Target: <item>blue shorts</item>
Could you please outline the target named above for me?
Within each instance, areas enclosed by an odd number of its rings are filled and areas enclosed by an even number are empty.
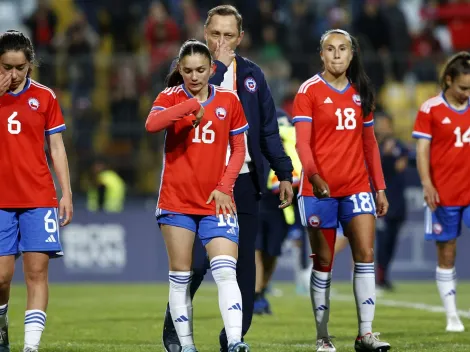
[[[462,220],[469,229],[470,227],[470,205],[468,206],[438,206],[437,208],[433,213],[427,206],[425,210],[425,240],[434,240],[440,242],[445,242],[456,238],[461,235]]]
[[[213,238],[226,238],[238,244],[239,234],[239,228],[237,219],[230,216],[226,219],[221,215],[217,216],[213,215],[190,215],[172,212],[157,208],[156,214],[157,222],[160,226],[163,224],[187,229],[198,235],[205,247]]]
[[[0,209],[0,256],[17,255],[23,252],[43,252],[49,254],[50,257],[58,257],[63,255],[62,248],[59,237],[59,226],[56,208],[33,208],[29,209]]]
[[[303,226],[315,228],[338,228],[340,224],[344,229],[353,218],[359,215],[366,214],[370,214],[376,216],[375,202],[372,193],[364,192],[349,196],[334,198],[325,198],[321,199],[311,196],[299,196],[299,204],[301,217]]]
[[[280,256],[283,242],[287,237],[292,240],[299,240],[303,234],[304,229],[301,223],[298,206],[294,200],[292,207],[294,211],[295,221],[292,225],[287,224],[283,210],[278,208],[279,204],[280,204],[278,195],[270,194],[265,194],[260,203],[259,225],[256,240],[256,249],[264,252],[272,256]]]

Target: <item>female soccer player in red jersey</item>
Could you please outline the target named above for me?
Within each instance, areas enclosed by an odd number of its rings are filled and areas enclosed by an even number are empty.
[[[30,39],[19,31],[8,31],[0,35],[0,180],[1,184],[0,199],[0,352],[10,351],[9,345],[7,312],[11,281],[14,273],[15,258],[22,253],[25,279],[28,295],[24,324],[25,328],[24,351],[32,352],[37,351],[46,320],[46,310],[48,302],[48,269],[49,259],[63,255],[59,239],[59,226],[66,226],[72,220],[72,194],[70,185],[68,163],[61,133],[65,128],[64,120],[56,96],[52,90],[32,80],[30,76],[35,60],[35,53]],[[53,165],[62,191],[62,197],[59,203],[44,151],[46,139]]]
[[[470,228],[470,100],[470,52],[460,52],[451,58],[447,63],[443,71],[441,82],[442,91],[439,95],[424,102],[418,113],[413,132],[413,137],[417,139],[417,164],[427,206],[425,216],[425,239],[436,241],[438,262],[436,270],[436,278],[438,290],[444,305],[447,317],[447,325],[446,330],[452,332],[461,332],[465,329],[458,316],[456,305],[456,274],[455,269],[456,247],[456,239],[460,235],[462,221]]]
[[[301,85],[294,102],[294,120],[297,138],[297,150],[304,170],[299,199],[304,226],[308,226],[314,262],[311,278],[311,298],[317,326],[317,351],[336,351],[329,336],[327,327],[330,307],[329,296],[336,231],[339,221],[350,243],[354,261],[354,292],[358,314],[359,330],[355,343],[355,351],[385,351],[391,349],[389,344],[379,340],[376,333],[371,333],[375,309],[375,283],[374,256],[375,216],[383,216],[387,213],[388,203],[384,192],[385,186],[378,148],[373,129],[374,91],[362,65],[357,40],[346,31],[334,29],[326,32],[320,40],[320,53],[324,66],[323,72],[315,75]],[[377,195],[377,214],[368,176],[372,179]]]
[[[228,351],[233,352],[247,352],[250,347],[241,341],[242,327],[242,303],[240,290],[236,278],[236,265],[238,253],[238,226],[233,196],[233,187],[245,158],[244,132],[249,128],[237,95],[232,91],[208,83],[212,70],[212,61],[210,52],[206,44],[190,39],[181,46],[177,66],[168,79],[168,88],[159,94],[146,121],[146,129],[150,132],[165,131],[164,160],[156,216],[165,241],[169,258],[170,309],[183,352],[195,352],[192,328],[192,304],[189,290],[193,245],[196,234],[200,237],[208,253],[213,277],[219,290],[219,305],[228,338]],[[230,158],[226,166],[227,144],[231,150]]]

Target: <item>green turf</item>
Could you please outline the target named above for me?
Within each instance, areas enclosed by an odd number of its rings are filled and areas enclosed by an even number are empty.
[[[46,329],[43,336],[41,352],[51,352],[84,351],[88,352],[127,351],[163,351],[160,341],[163,315],[167,298],[167,285],[51,285],[51,294]],[[445,318],[443,313],[436,313],[407,308],[380,306],[381,299],[441,305],[434,283],[424,283],[402,283],[397,285],[397,293],[378,298],[374,330],[381,332],[381,338],[391,343],[393,351],[470,351],[470,333],[445,333]],[[275,284],[283,293],[283,297],[270,297],[274,316],[256,316],[247,339],[253,351],[314,351],[315,328],[309,298],[305,296],[297,296],[292,285]],[[200,352],[218,352],[218,334],[222,325],[217,300],[216,287],[210,284],[204,284],[195,299],[195,340]],[[335,342],[338,351],[352,351],[357,325],[354,300],[333,300],[330,327],[330,333],[336,336]],[[14,286],[9,311],[12,352],[21,351],[23,339],[23,322],[25,302],[25,289],[21,286]],[[470,283],[459,283],[459,309],[469,311]],[[341,297],[353,294],[349,283],[336,283],[333,287]],[[469,319],[463,318],[464,325],[470,330]]]

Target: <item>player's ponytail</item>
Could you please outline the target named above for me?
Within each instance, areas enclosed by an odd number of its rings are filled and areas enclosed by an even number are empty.
[[[353,57],[348,69],[347,68],[346,74],[352,84],[359,93],[361,100],[361,105],[363,116],[365,117],[375,110],[375,92],[370,79],[366,73],[363,66],[362,61],[358,40],[354,37],[350,35],[353,53]]]
[[[33,45],[30,39],[21,32],[14,30],[8,30],[0,35],[0,57],[4,54],[9,51],[22,51],[24,54],[26,59],[30,65],[30,68],[28,72],[28,77],[32,70],[31,66],[37,66],[37,63]]]
[[[441,87],[444,92],[449,88],[449,84],[447,82],[447,78],[449,77],[451,82],[457,77],[461,74],[470,74],[470,53],[463,51],[456,54],[449,59],[443,69],[440,79],[440,83]]]
[[[199,54],[207,57],[211,65],[212,59],[209,48],[203,43],[195,39],[190,39],[183,43],[180,49],[179,54],[173,69],[167,77],[165,81],[167,87],[172,87],[177,86],[183,84],[183,78],[179,70],[179,62],[185,57],[190,55]]]

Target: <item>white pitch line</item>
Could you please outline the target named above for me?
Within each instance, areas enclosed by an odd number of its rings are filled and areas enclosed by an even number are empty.
[[[381,299],[381,297],[378,301],[378,306],[382,305],[391,307],[408,308],[430,312],[437,313],[445,313],[445,309],[441,306],[430,305],[423,303],[416,303],[403,301],[399,301],[386,299]],[[331,298],[332,300],[345,301],[352,301],[353,297],[346,295],[332,295]],[[459,316],[465,318],[470,319],[470,311],[458,310],[457,312]]]

